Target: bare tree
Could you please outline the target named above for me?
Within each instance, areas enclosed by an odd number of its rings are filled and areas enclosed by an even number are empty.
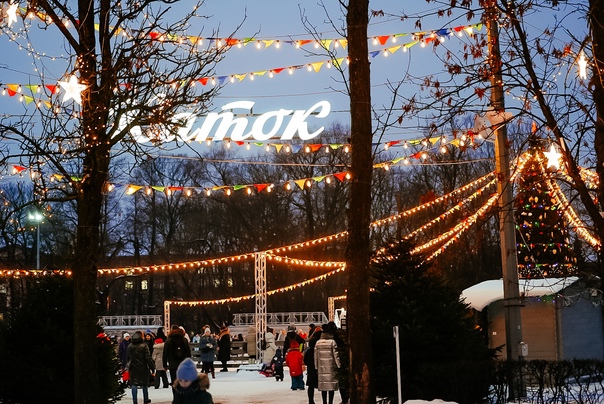
[[[72,269],[74,278],[75,380],[74,402],[89,404],[100,402],[99,383],[96,356],[92,354],[96,337],[95,289],[101,232],[102,209],[112,157],[121,153],[142,154],[148,149],[140,140],[149,140],[154,146],[170,140],[186,123],[181,112],[194,113],[206,110],[217,89],[201,90],[195,85],[198,79],[209,76],[226,48],[206,44],[203,49],[193,37],[184,35],[198,18],[199,4],[190,13],[178,15],[178,22],[170,23],[170,13],[175,0],[159,1],[153,0],[114,2],[108,0],[69,2],[42,0],[29,4],[28,14],[44,16],[42,20],[28,27],[31,31],[37,27],[55,32],[64,42],[69,65],[61,82],[77,81],[81,87],[72,89],[70,96],[81,103],[81,107],[74,107],[66,96],[61,104],[58,96],[50,94],[53,108],[30,111],[32,119],[4,119],[0,125],[0,131],[4,140],[12,141],[15,146],[5,152],[4,159],[15,157],[28,161],[30,167],[39,172],[50,169],[56,174],[53,184],[44,176],[36,177],[34,185],[41,203],[53,200],[76,200],[77,226],[76,244]],[[46,77],[41,73],[43,83]]]

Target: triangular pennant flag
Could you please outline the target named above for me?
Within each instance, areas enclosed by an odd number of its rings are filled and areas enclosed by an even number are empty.
[[[45,85],[46,88],[53,94],[57,93],[58,91],[57,85]]]
[[[343,182],[345,180],[347,173],[348,172],[339,172],[341,173],[336,173],[332,175],[337,178],[340,182]]]
[[[262,190],[263,190],[268,187],[269,184],[254,184],[254,186],[256,189],[259,194]]]
[[[302,148],[302,146],[300,145],[291,145],[292,151],[292,153],[298,153]]]
[[[324,175],[320,176],[312,177],[312,180],[318,183],[322,181],[322,180],[327,176]]]
[[[151,188],[159,192],[160,192],[164,193],[166,188],[167,187],[161,186],[151,186]]]
[[[338,42],[342,47],[342,48],[346,49],[348,42],[346,39],[339,39]]]
[[[299,47],[307,44],[313,42],[312,40],[300,40],[296,42],[296,45]]]
[[[479,31],[481,30],[483,25],[482,23],[477,23],[479,24],[475,24],[474,27],[475,29]]]
[[[219,85],[223,85],[225,80],[227,79],[227,76],[219,76],[218,79],[218,83]]]
[[[454,146],[459,147],[460,141],[461,140],[457,138],[455,139],[454,139],[450,142],[448,143]]]
[[[286,68],[275,68],[277,69],[272,69],[271,71],[276,74],[278,74],[284,70]]]
[[[35,93],[39,91],[39,86],[37,85],[25,85],[25,87],[29,89],[32,93]]]
[[[294,181],[298,186],[300,189],[304,189],[304,185],[306,181],[306,179],[297,179],[299,180],[294,180]]]
[[[383,45],[387,42],[390,37],[389,35],[383,35],[385,36],[380,36],[376,37],[377,41],[382,45]]]
[[[43,101],[43,103],[46,107],[50,109],[52,105],[49,101]]]
[[[343,146],[343,144],[329,144],[329,147],[333,150],[337,150],[339,148]]]
[[[13,165],[13,173],[20,173],[26,170],[28,168],[21,166],[17,165]]]
[[[310,66],[312,66],[313,70],[317,73],[319,72],[324,63],[325,62],[314,62],[316,63],[311,63]]]
[[[396,157],[393,161],[392,159],[392,164],[396,164],[401,161],[405,159],[402,157],[398,157],[397,159]]]
[[[149,35],[152,40],[156,40],[161,37],[161,34],[158,32],[153,32],[153,31],[149,33]]]
[[[226,45],[230,47],[237,45],[241,42],[240,41],[239,39],[231,38],[227,38],[226,41]]]
[[[272,147],[273,145],[276,149],[278,153],[280,152],[283,146],[283,144],[273,144]]]
[[[371,53],[370,51],[370,55],[373,59],[374,58],[378,55],[379,55],[381,51],[372,51]]]
[[[429,138],[429,142],[433,145],[437,142],[441,140],[443,138],[441,137],[431,137],[433,138]]]
[[[245,74],[237,74],[233,75],[234,77],[238,79],[239,83],[240,82],[245,79],[245,78],[247,75],[247,73],[243,73]]]
[[[208,80],[208,79],[206,76],[205,78],[201,78],[196,81],[198,81],[203,85],[205,86],[207,84]]]
[[[200,37],[196,36],[187,36],[187,39],[194,45],[198,44]]]
[[[260,142],[253,142],[252,144],[256,145],[254,146],[263,147],[264,145],[264,143]]]
[[[126,193],[127,195],[131,195],[135,193],[139,190],[143,188],[143,186],[135,185],[129,185],[127,189],[126,188]]]
[[[266,48],[270,47],[275,41],[276,40],[262,40],[262,41],[264,44]]]
[[[323,144],[310,144],[309,146],[311,150],[313,153],[319,151],[321,149],[322,145]]]
[[[329,49],[331,44],[334,41],[330,39],[326,40],[323,40],[321,41],[323,46],[325,49]]]
[[[267,70],[263,70],[263,71],[254,72],[254,75],[262,77],[263,76],[267,73]]]
[[[415,45],[419,43],[419,41],[414,41],[410,42],[404,45],[405,48],[408,49]]]
[[[236,191],[247,187],[247,185],[235,185],[232,187],[234,188],[232,189]]]
[[[183,191],[184,189],[184,187],[180,186],[171,186],[167,188],[169,189],[169,190],[174,192],[175,191]]]
[[[34,102],[34,98],[30,96],[24,95],[24,97],[26,105],[30,104],[33,100]]]
[[[54,179],[59,181],[63,179],[65,177],[62,175],[58,174],[54,174],[51,176],[51,180]]]
[[[332,62],[333,66],[337,68],[341,68],[342,62],[343,62],[345,58],[337,58],[339,59],[334,59]]]
[[[387,51],[391,53],[392,54],[393,54],[397,51],[403,46],[399,45],[398,46],[394,46],[389,48],[387,48]]]

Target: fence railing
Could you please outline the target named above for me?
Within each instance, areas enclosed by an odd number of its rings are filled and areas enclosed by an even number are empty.
[[[98,318],[98,324],[105,328],[108,327],[149,327],[153,326],[158,327],[163,325],[163,319],[161,315],[124,315],[120,316],[103,316]]]
[[[282,312],[280,313],[267,313],[267,324],[272,325],[306,324],[314,323],[315,324],[324,324],[328,322],[328,318],[324,312]],[[233,324],[238,326],[245,325],[253,325],[255,321],[254,317],[254,313],[239,313],[234,315]]]

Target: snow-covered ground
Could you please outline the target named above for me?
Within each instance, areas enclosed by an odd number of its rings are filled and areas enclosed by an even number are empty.
[[[237,372],[235,368],[230,368],[228,372],[216,372],[216,378],[210,380],[210,387],[209,391],[212,395],[215,404],[266,404],[270,403],[281,404],[308,404],[307,392],[299,390],[294,391],[290,390],[291,382],[286,367],[284,381],[277,382],[274,378],[264,376],[255,371],[243,371]],[[170,404],[172,400],[172,393],[170,388],[154,389],[152,386],[149,390],[149,397],[153,404]],[[128,389],[125,396],[118,403],[128,404],[132,403],[131,391]],[[320,392],[315,390],[314,403],[322,403]],[[341,398],[336,391],[334,400],[336,404],[341,402]],[[427,402],[414,400],[406,404],[421,404]],[[138,403],[143,403],[142,393],[139,389]],[[430,404],[454,404],[436,400]]]

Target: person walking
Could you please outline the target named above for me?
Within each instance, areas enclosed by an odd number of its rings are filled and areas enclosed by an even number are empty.
[[[265,349],[262,356],[264,364],[270,364],[270,363],[275,355],[277,348],[275,341],[275,337],[272,328],[267,327],[267,331],[264,336],[265,340]]]
[[[144,403],[146,404],[152,402],[149,398],[148,390],[150,375],[155,368],[155,366],[146,343],[144,343],[143,337],[141,332],[137,330],[132,337],[132,341],[127,350],[127,368],[130,374],[130,382],[131,386],[133,403],[137,404],[138,387],[142,387]]]
[[[250,326],[247,333],[245,337],[245,349],[249,359],[248,360],[250,364],[255,363],[257,352],[256,342],[257,340],[256,329],[254,326]]]
[[[315,389],[318,389],[318,373],[314,362],[314,358],[315,346],[320,337],[322,333],[322,330],[320,326],[317,326],[308,334],[312,336],[308,341],[308,346],[304,353],[304,363],[306,367],[307,374],[307,378],[306,385],[308,387],[307,391],[308,399],[309,404],[315,404],[314,399],[314,395]]]
[[[163,388],[167,388],[169,385],[168,381],[167,374],[163,367],[163,357],[164,343],[161,338],[157,338],[153,347],[152,358],[154,362],[156,371],[154,382],[155,389],[158,389],[160,385],[160,380],[163,384]]]
[[[228,372],[227,363],[230,359],[231,353],[231,337],[230,332],[227,326],[221,326],[218,338],[218,359],[222,365],[220,372]]]
[[[291,379],[291,390],[304,390],[304,385],[303,374],[304,368],[303,357],[301,351],[297,348],[290,348],[287,353],[285,358],[285,362],[288,366]]]
[[[337,330],[334,323],[334,327],[327,326],[323,331],[320,338],[316,343],[314,349],[314,362],[318,375],[318,389],[321,393],[323,404],[333,404],[335,392],[339,389],[337,371],[340,366],[339,357],[337,353],[337,346],[334,338],[334,334]],[[327,400],[329,395],[329,403]]]
[[[172,328],[164,345],[164,349],[162,357],[162,362],[164,370],[169,371],[171,384],[176,378],[176,371],[181,362],[186,358],[191,357],[191,351],[189,343],[185,338],[185,334],[184,330],[173,324]]]
[[[122,373],[125,369],[127,364],[127,349],[129,345],[131,342],[131,338],[130,334],[126,332],[127,333],[124,333],[121,341],[118,347],[118,357],[120,361]]]
[[[207,374],[211,373],[213,379],[215,376],[214,362],[216,358],[217,341],[211,333],[210,327],[204,328],[204,335],[201,337],[199,346],[200,346],[201,353],[202,371]]]
[[[173,384],[173,392],[174,396],[172,404],[213,404],[213,399],[211,395],[208,391],[210,384],[207,374],[203,373],[198,373],[194,361],[187,357],[179,366],[176,372],[177,377]]]

